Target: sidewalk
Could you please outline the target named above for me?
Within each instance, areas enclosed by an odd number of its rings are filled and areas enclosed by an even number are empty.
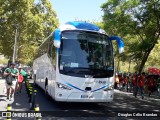
[[[156,94],[151,94],[150,98],[146,92],[144,95],[144,99],[147,99],[160,101],[160,96],[154,95]],[[116,93],[119,93],[127,95],[132,96],[134,97],[132,92],[128,92],[119,90],[118,89],[114,89],[115,94]],[[137,97],[140,97],[141,99],[140,93],[138,93]]]
[[[29,109],[28,97],[25,89],[25,84],[23,83],[22,89],[22,93],[21,93],[18,95],[14,95],[14,100],[12,101],[6,101],[6,95],[4,91],[5,87],[5,80],[0,78],[0,87],[1,85],[0,90],[0,111],[7,111],[7,105],[10,104],[11,104],[12,110],[15,111],[28,111]]]

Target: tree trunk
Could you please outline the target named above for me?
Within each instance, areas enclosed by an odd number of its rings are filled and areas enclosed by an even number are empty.
[[[118,56],[117,68],[116,72],[119,73],[120,69],[120,56],[118,54]]]
[[[151,48],[146,51],[144,55],[141,63],[138,71],[140,72],[138,73],[141,73],[146,62],[148,58],[150,53],[154,47],[155,45],[155,44],[151,46]]]

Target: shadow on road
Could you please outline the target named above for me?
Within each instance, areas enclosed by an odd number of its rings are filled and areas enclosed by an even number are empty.
[[[154,113],[159,115],[160,110],[159,109],[160,105],[159,103],[160,101],[158,101],[148,98],[146,98],[142,100],[140,96],[137,98],[135,98],[131,95],[133,94],[126,94],[115,92],[115,94],[113,102],[109,103],[80,103],[60,102],[55,102],[53,99],[49,98],[48,100],[44,93],[44,91],[40,88],[36,86],[37,91],[38,90],[37,96],[36,100],[37,99],[36,103],[39,104],[41,111],[44,111],[44,115],[48,116],[65,117],[118,117],[120,120],[120,118],[117,113]]]

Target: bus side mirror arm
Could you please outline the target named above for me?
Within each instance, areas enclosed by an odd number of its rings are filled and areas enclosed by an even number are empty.
[[[108,38],[111,40],[116,40],[117,44],[118,44],[119,54],[120,54],[124,52],[124,43],[122,39],[120,37],[116,36],[112,36]]]
[[[61,31],[58,29],[57,28],[54,32],[54,37],[53,35],[54,39],[54,45],[56,48],[60,48],[61,42]]]

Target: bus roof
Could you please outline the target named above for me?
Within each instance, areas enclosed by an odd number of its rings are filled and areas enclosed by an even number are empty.
[[[79,21],[69,21],[71,22],[67,22],[59,27],[60,32],[61,31],[68,30],[77,30],[75,29],[80,30],[93,31],[98,32],[103,34],[107,34],[106,33],[103,29],[101,29],[96,25],[91,23]]]
[[[74,21],[72,22],[67,22],[66,24],[72,25],[73,26],[78,29],[82,29],[89,30],[98,31],[101,29],[99,27],[93,24],[85,22]]]

